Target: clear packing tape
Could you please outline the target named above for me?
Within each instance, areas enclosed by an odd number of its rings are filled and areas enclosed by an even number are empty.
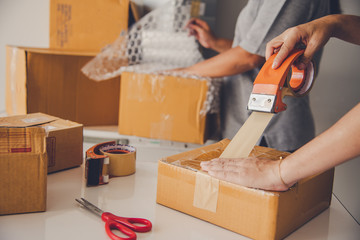
[[[192,7],[192,2],[188,0],[172,0],[163,6],[152,11],[146,15],[137,22],[126,32],[122,32],[116,41],[110,45],[106,46],[97,56],[82,68],[82,72],[91,79],[98,81],[104,80],[119,76],[124,71],[136,71],[136,67],[131,67],[140,64],[147,67],[141,67],[149,73],[153,72],[185,67],[192,65],[204,59],[199,51],[199,47],[194,37],[189,37],[185,26],[191,15]]]
[[[229,139],[225,139],[221,141],[216,146],[210,149],[206,149],[202,148],[195,151],[190,151],[186,153],[181,154],[182,157],[174,161],[170,158],[163,160],[169,162],[174,165],[185,168],[195,171],[200,171],[201,169],[200,163],[203,161],[209,161],[215,158],[219,158],[222,153],[231,141]],[[284,158],[291,153],[283,152],[273,149],[259,146],[255,146],[249,155],[249,157],[254,157],[267,159],[274,160],[279,160],[280,158]],[[178,155],[174,155],[175,158]]]
[[[214,78],[204,77],[176,72],[161,72],[149,74],[149,70],[153,68],[154,64],[149,65],[147,64],[137,64],[139,65],[134,65],[127,68],[127,72],[135,72],[138,74],[131,74],[131,88],[125,90],[131,92],[131,95],[128,96],[132,98],[136,97],[139,101],[143,101],[145,96],[140,94],[142,92],[137,89],[141,89],[144,85],[144,76],[141,74],[148,74],[151,76],[151,96],[155,101],[160,102],[167,101],[164,97],[163,92],[168,90],[166,83],[170,79],[167,77],[171,77],[179,82],[179,86],[183,86],[184,80],[187,79],[192,79],[200,81],[205,81],[207,86],[206,99],[203,104],[199,113],[201,118],[209,114],[218,114],[220,111],[220,97],[221,91],[222,78]]]

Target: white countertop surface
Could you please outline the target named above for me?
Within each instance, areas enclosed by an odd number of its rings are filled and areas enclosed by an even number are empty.
[[[243,236],[212,224],[163,206],[156,203],[157,167],[157,160],[163,157],[172,155],[187,149],[162,146],[133,145],[137,147],[136,174],[124,177],[111,178],[109,184],[93,187],[86,187],[84,177],[84,166],[59,172],[48,175],[47,212],[9,215],[0,216],[0,240],[6,240],[25,239],[29,240],[56,239],[111,239],[105,234],[104,223],[100,218],[88,211],[82,208],[75,202],[75,198],[83,197],[96,205],[104,211],[108,211],[120,216],[145,218],[150,220],[153,225],[152,231],[147,233],[137,233],[138,239],[158,240],[167,239],[186,239],[197,240],[201,239],[212,240],[225,239],[230,240],[249,239]],[[333,195],[331,207],[290,235],[285,239],[331,239],[335,240],[344,239],[360,240],[360,227],[337,199]],[[85,151],[94,144],[84,144]]]

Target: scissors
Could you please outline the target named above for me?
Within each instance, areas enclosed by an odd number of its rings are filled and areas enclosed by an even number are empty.
[[[75,198],[75,200],[88,210],[100,217],[105,223],[105,229],[108,236],[113,240],[122,240],[126,239],[131,240],[136,240],[137,236],[134,231],[139,232],[147,232],[151,230],[153,224],[149,220],[141,218],[129,218],[117,216],[109,212],[105,212],[100,209],[82,197],[81,200]],[[113,229],[117,229],[123,233],[129,237],[127,238],[123,238],[118,236],[111,231]]]

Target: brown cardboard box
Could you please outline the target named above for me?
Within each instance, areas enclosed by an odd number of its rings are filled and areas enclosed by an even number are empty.
[[[100,82],[96,82],[86,77],[80,70],[84,65],[96,55],[95,53],[83,52],[73,52],[59,51],[47,49],[39,49],[7,46],[6,92],[6,110],[9,115],[22,114],[41,112],[64,119],[81,123],[87,126],[102,125],[117,125],[118,119],[119,103],[120,77]]]
[[[174,155],[159,161],[158,170],[157,199],[158,203],[196,217],[254,239],[282,239],[330,206],[331,199],[334,170],[330,170],[324,173],[302,180],[289,190],[285,192],[277,192],[257,190],[215,179],[194,169],[199,169],[199,161],[208,160],[218,157],[230,141],[226,139],[217,143],[187,152]],[[250,155],[267,157],[271,159],[279,159],[279,157],[285,157],[289,154],[272,149],[256,146]],[[215,190],[211,193],[203,187],[200,196],[195,187],[205,177],[208,189]],[[209,206],[215,198],[215,208]]]
[[[202,144],[213,134],[208,130],[216,131],[218,122],[218,114],[208,114],[206,110],[210,85],[208,81],[204,79],[185,78],[181,77],[141,73],[123,72],[121,76],[120,104],[119,119],[119,134],[132,135],[143,137],[191,143],[197,143]]]
[[[0,211],[0,215],[5,214],[46,211],[46,193],[47,161],[46,149],[45,132],[43,128],[36,127],[24,128],[8,128],[0,127]]]
[[[113,43],[122,31],[128,29],[129,0],[50,0],[50,48],[69,50],[87,50],[99,52],[104,47],[109,44]]]
[[[46,130],[46,148],[48,159],[48,173],[49,173],[82,165],[83,159],[83,128],[82,124],[62,119],[41,113],[33,113],[35,114],[20,115],[8,117],[0,118],[0,128],[6,128],[10,129],[17,128],[27,128],[33,126],[38,126]]]

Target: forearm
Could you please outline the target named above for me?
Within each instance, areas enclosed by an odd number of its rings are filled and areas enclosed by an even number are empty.
[[[210,48],[214,50],[219,53],[225,52],[226,51],[232,48],[232,45],[233,41],[228,39],[222,38],[217,38],[210,46]]]
[[[349,15],[343,15],[339,14],[337,15],[330,15],[324,18],[325,20],[329,22],[329,25],[333,26],[333,37],[335,37],[345,41],[360,45],[360,18],[359,16]]]
[[[281,174],[285,182],[291,185],[301,179],[307,177],[323,172],[359,155],[360,155],[360,104],[359,104],[343,117],[333,126],[288,157],[284,159],[281,165]]]
[[[261,56],[252,54],[246,51],[240,47],[236,47],[228,50],[214,57],[201,62],[187,68],[183,69],[184,72],[191,74],[208,77],[221,77],[233,75],[242,73],[250,70],[264,63],[265,59]]]

